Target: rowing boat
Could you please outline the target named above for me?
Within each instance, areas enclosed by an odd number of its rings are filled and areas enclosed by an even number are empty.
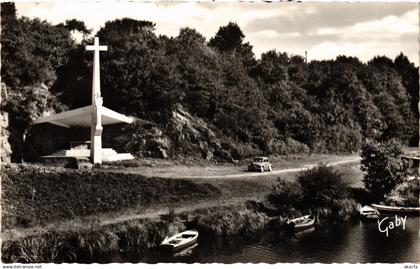
[[[160,245],[161,248],[164,249],[173,251],[177,251],[183,249],[196,243],[198,238],[198,231],[193,230],[189,230],[177,234],[173,236],[165,238]]]
[[[315,223],[315,217],[312,215],[306,215],[301,217],[293,219],[287,221],[287,225],[294,231],[299,231],[307,229],[313,227]]]
[[[378,219],[380,215],[380,212],[375,208],[365,205],[367,206],[362,207],[359,212],[360,212],[360,216],[364,219]]]
[[[373,204],[370,206],[378,210],[379,212],[387,214],[420,214],[420,207],[405,207],[389,206],[374,204]]]

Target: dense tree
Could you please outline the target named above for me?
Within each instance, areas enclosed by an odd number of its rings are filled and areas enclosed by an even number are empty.
[[[207,46],[205,38],[201,34],[190,28],[182,28],[174,43],[174,47],[171,53],[176,55],[178,62],[177,69],[181,77],[180,88],[184,89],[185,95],[184,102],[191,112],[199,116],[210,120],[214,120],[218,108],[216,107],[217,101],[217,94],[223,87],[223,81],[221,71],[221,64],[215,54],[215,51]]]
[[[54,84],[57,78],[57,70],[69,62],[69,52],[76,46],[69,31],[61,26],[55,26],[45,21],[23,17],[17,18],[14,3],[1,3],[2,12],[1,51],[1,58],[2,62],[1,77],[6,86],[1,89],[7,91],[8,99],[1,109],[9,112],[9,130],[11,134],[9,139],[12,149],[12,160],[17,161],[21,159],[23,148],[23,140],[32,120],[40,116],[43,112],[60,110],[64,107],[58,102],[56,96],[49,91],[50,87]]]
[[[331,167],[328,167],[324,165],[321,165],[301,173],[297,178],[297,181],[301,187],[304,196],[301,203],[311,208],[315,207],[328,206],[333,204],[338,200],[347,198],[348,194],[347,189],[348,184],[343,179],[340,174]]]
[[[255,56],[252,50],[252,46],[248,42],[244,43],[243,41],[245,36],[239,26],[235,22],[230,22],[228,25],[220,27],[218,31],[214,37],[209,40],[209,46],[213,47],[219,50],[222,54],[226,53],[233,54],[240,59],[245,67],[247,72],[250,72],[256,64]]]
[[[272,84],[282,81],[288,80],[288,72],[289,58],[286,53],[279,53],[273,50],[262,54],[261,59],[252,74],[257,78],[262,80],[261,83]]]
[[[65,28],[70,31],[76,31],[80,32],[84,34],[90,34],[92,30],[88,30],[84,22],[74,19],[70,19],[72,20],[66,20],[64,27]]]
[[[240,28],[236,23],[232,22],[231,21],[228,25],[220,27],[218,31],[214,37],[210,39],[209,44],[210,46],[215,47],[222,51],[231,51],[241,46],[244,38],[245,36]]]
[[[108,51],[101,53],[101,84],[104,105],[114,110],[152,122],[170,136],[175,133],[168,129],[174,111],[182,109],[201,119],[215,130],[225,150],[229,150],[240,158],[255,154],[283,154],[305,152],[346,152],[359,150],[362,139],[369,138],[378,140],[399,139],[405,144],[418,142],[417,118],[418,86],[418,69],[402,53],[393,60],[384,56],[376,57],[366,64],[354,57],[340,56],[334,60],[314,61],[307,63],[303,57],[273,50],[267,51],[257,60],[239,25],[233,22],[221,27],[209,41],[201,34],[192,28],[182,28],[177,37],[156,36],[154,22],[124,18],[106,22],[96,35],[100,37],[100,43],[108,46]],[[2,3],[2,81],[6,83],[8,91],[19,95],[4,106],[17,117],[10,120],[16,131],[11,139],[18,141],[33,118],[46,110],[59,110],[64,108],[57,100],[68,107],[75,108],[90,104],[92,59],[92,53],[85,51],[85,46],[92,43],[92,38],[88,36],[89,31],[84,23],[74,19],[55,26],[47,22],[23,17],[17,18],[14,4]],[[20,113],[30,104],[40,108],[34,114]],[[78,44],[71,38],[75,31],[83,34],[83,40]]]
[[[166,41],[157,37],[154,33],[154,24],[147,21],[138,21],[130,19],[117,20],[106,23],[97,34],[103,44],[108,45],[108,51],[102,56],[102,71],[104,104],[112,108],[129,114],[160,121],[165,119],[167,114],[179,101],[182,95],[179,85],[179,76],[175,69],[177,63],[166,52],[164,45]]]
[[[363,182],[366,189],[370,190],[374,198],[378,200],[383,199],[385,195],[389,194],[395,187],[406,179],[408,171],[408,163],[401,158],[402,153],[401,150],[401,144],[396,140],[392,139],[384,142],[383,143],[371,140],[367,140],[363,143],[361,155],[362,159],[361,164],[361,169],[365,172]]]

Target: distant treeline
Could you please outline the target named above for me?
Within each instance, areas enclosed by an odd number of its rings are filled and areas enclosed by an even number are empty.
[[[175,38],[155,34],[155,23],[125,18],[107,22],[95,35],[100,38],[100,43],[108,46],[108,51],[101,54],[101,84],[105,107],[155,123],[163,128],[167,125],[172,111],[178,107],[182,107],[215,128],[218,134],[242,149],[242,153],[288,154],[294,152],[348,152],[358,150],[363,139],[367,137],[382,140],[396,138],[407,144],[415,144],[418,140],[418,115],[417,104],[419,97],[418,68],[402,53],[393,59],[383,56],[375,57],[367,63],[362,63],[357,57],[338,56],[335,60],[313,61],[306,63],[303,57],[272,50],[264,53],[257,59],[239,26],[234,21],[223,27],[209,40],[192,28],[183,28]],[[74,108],[90,104],[92,53],[85,51],[85,45],[92,43],[92,35],[83,22],[72,20],[56,25],[37,19],[17,17],[14,4],[2,2],[1,11],[2,28],[1,39],[2,79],[7,90],[7,101],[2,103],[2,109],[10,113],[11,144],[16,155],[19,150],[19,144],[30,120],[47,110],[59,111],[66,108]],[[75,32],[84,38],[81,43],[75,42],[72,36]]]

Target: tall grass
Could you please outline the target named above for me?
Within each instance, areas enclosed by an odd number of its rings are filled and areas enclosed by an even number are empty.
[[[198,217],[197,222],[197,230],[205,237],[209,237],[230,236],[236,234],[242,234],[247,235],[262,229],[268,224],[268,217],[264,214],[246,209],[243,209],[239,211],[233,211],[225,208],[221,208],[215,212],[201,217]]]
[[[96,259],[117,251],[139,254],[143,254],[148,250],[158,245],[166,236],[170,236],[186,229],[185,224],[176,216],[173,222],[159,219],[151,219],[133,220],[111,225],[94,227],[92,226],[78,232],[47,232],[16,240],[4,240],[2,247],[2,261],[6,263],[16,262],[31,263],[92,262]],[[268,222],[268,217],[262,213],[247,209],[243,206],[224,207],[217,207],[206,210],[191,212],[196,221],[194,226],[200,233],[200,238],[211,238],[236,235],[248,235],[265,228]]]
[[[8,263],[31,263],[54,262],[60,263],[74,261],[76,258],[76,248],[71,244],[71,240],[69,240],[69,234],[60,234],[53,232],[46,232],[46,233],[35,235],[14,241],[6,240],[2,242],[2,261]]]
[[[166,222],[159,220],[140,220],[121,223],[113,225],[83,230],[76,232],[47,232],[16,240],[4,240],[2,246],[2,261],[6,263],[45,263],[80,262],[90,262],[99,257],[118,251],[138,253],[143,253],[148,249],[155,246],[161,242],[165,236],[176,233],[186,228],[185,226],[177,220],[171,223]]]

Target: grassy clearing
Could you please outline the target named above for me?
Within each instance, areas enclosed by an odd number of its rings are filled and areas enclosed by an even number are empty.
[[[211,198],[215,199],[220,195],[220,191],[211,184],[193,182],[189,180],[175,180],[155,178],[149,178],[139,175],[126,175],[96,171],[83,171],[71,170],[59,171],[31,168],[22,168],[17,170],[6,170],[2,179],[2,225],[3,229],[15,227],[29,227],[64,220],[110,212],[117,212],[131,208],[141,209],[153,205],[166,205],[184,201],[192,202]]]
[[[3,229],[22,227],[44,226],[53,223],[65,221],[72,221],[72,227],[78,222],[95,219],[116,218],[121,215],[135,215],[165,209],[170,205],[177,207],[193,206],[198,203],[208,202],[210,207],[228,201],[241,203],[246,199],[262,200],[271,189],[276,180],[280,177],[289,181],[295,180],[296,172],[279,175],[266,175],[259,177],[203,179],[179,179],[149,178],[136,174],[123,174],[106,171],[97,171],[57,170],[45,168],[23,168],[6,170],[2,182],[2,225]],[[342,165],[335,167],[352,187],[361,187],[362,173],[359,168],[359,163]]]

